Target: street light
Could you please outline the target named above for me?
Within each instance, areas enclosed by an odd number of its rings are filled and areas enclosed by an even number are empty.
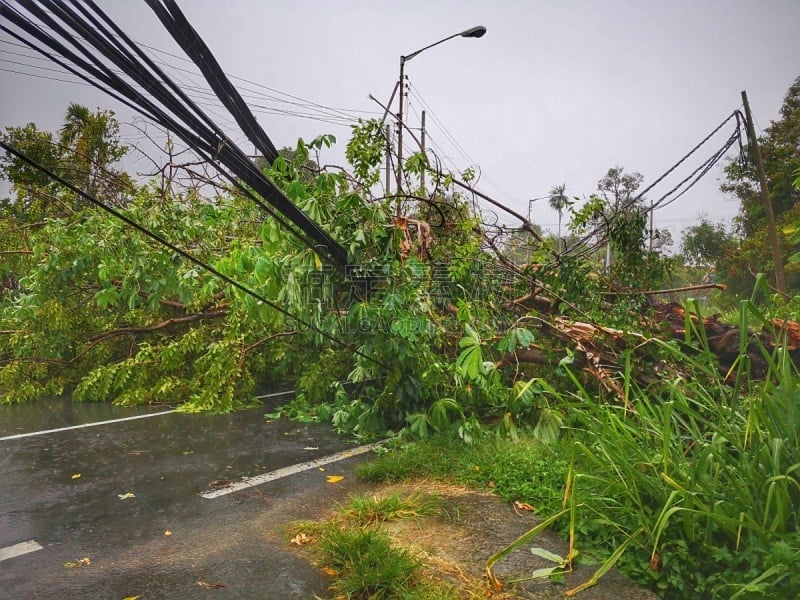
[[[529,199],[528,204],[528,223],[532,223],[532,206],[534,202],[541,200],[548,199],[550,196],[545,196]],[[531,252],[530,243],[528,243],[526,263],[530,264],[531,260]]]
[[[481,38],[486,32],[486,27],[482,26],[476,26],[451,35],[411,53],[400,57],[399,99],[398,122],[399,126],[398,137],[398,161],[396,183],[398,196],[400,195],[402,183],[403,133],[403,125],[404,71],[405,63],[426,50],[445,42],[456,37],[475,38]],[[400,205],[398,200],[398,213],[399,215]]]
[[[544,197],[539,197],[530,199],[528,202],[528,221],[531,222],[532,220],[532,204],[537,201],[547,199],[550,197],[548,196],[542,196]]]

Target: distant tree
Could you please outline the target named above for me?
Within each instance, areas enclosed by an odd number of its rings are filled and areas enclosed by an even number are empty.
[[[612,214],[631,209],[636,205],[641,205],[643,199],[637,199],[635,195],[643,180],[643,176],[639,172],[624,173],[624,168],[620,166],[614,166],[608,170],[605,176],[598,181],[597,189],[598,193],[607,203]]]
[[[736,247],[736,240],[734,236],[726,231],[724,226],[720,224],[712,224],[706,217],[702,217],[699,223],[683,230],[682,253],[688,263],[694,266],[714,266],[728,252]]]
[[[643,176],[639,172],[625,173],[623,167],[614,165],[598,183],[597,187],[598,197],[603,199],[605,206],[602,217],[604,222],[602,225],[609,239],[607,250],[607,267],[610,267],[614,255],[621,254],[626,255],[631,249],[638,253],[639,237],[643,245],[646,222],[646,218],[641,210],[642,199],[635,195],[643,180]]]
[[[85,107],[74,103],[69,105],[63,126],[56,137],[53,133],[40,131],[33,122],[21,127],[8,127],[2,135],[3,139],[38,163],[59,175],[83,191],[96,196],[105,202],[118,207],[126,203],[134,187],[131,178],[117,168],[118,162],[129,150],[119,139],[119,125],[112,111],[91,112]],[[45,217],[65,216],[84,206],[85,202],[24,161],[7,153],[0,157],[0,178],[10,181],[15,199],[7,209],[24,216],[28,220],[40,220]]]
[[[62,162],[69,174],[68,179],[78,187],[91,195],[102,196],[104,200],[118,204],[120,199],[119,188],[129,182],[119,180],[122,174],[113,166],[127,154],[129,148],[119,141],[119,124],[111,110],[99,110],[93,113],[85,106],[72,102],[67,109],[64,123],[61,129],[59,142]]]
[[[674,244],[674,242],[672,234],[668,228],[667,228],[653,230],[652,250],[655,252],[664,252]]]

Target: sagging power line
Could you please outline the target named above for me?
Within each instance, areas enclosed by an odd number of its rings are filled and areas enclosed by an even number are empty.
[[[235,186],[285,227],[287,231],[341,268],[347,267],[347,251],[318,224],[309,218],[283,194],[180,87],[91,0],[72,8],[54,0],[22,2],[20,11],[5,0],[0,5],[0,12],[17,30],[0,23],[0,29],[81,79],[104,91],[121,102],[174,133],[206,160],[225,168],[219,169]],[[145,0],[168,31],[198,67],[216,95],[254,146],[270,162],[277,157],[277,149],[258,123],[207,47],[173,0]]]

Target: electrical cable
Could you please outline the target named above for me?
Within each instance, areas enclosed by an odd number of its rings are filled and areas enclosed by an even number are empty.
[[[685,178],[655,202],[652,207],[645,207],[641,210],[646,212],[668,205],[684,194],[700,180],[724,155],[727,151],[736,141],[741,139],[740,116],[738,110],[733,112],[672,166],[645,189],[623,205],[608,218],[604,224],[590,231],[570,247],[564,250],[553,263],[557,266],[565,259],[573,255],[578,256],[591,252],[591,248],[586,246],[586,242],[601,231],[607,232],[610,225],[618,218],[621,213],[643,199],[644,195],[662,181],[712,138],[716,134],[732,119],[736,118],[736,128],[720,149],[714,152],[710,158],[705,161]],[[682,191],[674,199],[666,200],[695,175],[697,176],[686,189]]]
[[[227,167],[222,172],[232,183],[277,220],[291,233],[319,252],[326,254],[341,269],[347,268],[347,251],[323,229],[292,203],[206,115],[132,42],[123,33],[120,39],[111,35],[104,23],[121,33],[118,27],[90,0],[80,5],[72,1],[83,17],[64,4],[51,0],[38,0],[50,13],[45,11],[31,0],[19,0],[19,4],[77,49],[84,59],[11,6],[4,0],[0,5],[0,13],[33,38],[28,40],[2,24],[1,29],[39,53],[43,54],[75,75],[99,88],[153,121],[172,131],[206,160]],[[209,82],[251,140],[255,137],[263,150],[269,153],[266,134],[260,135],[253,125],[254,119],[225,77],[210,65],[209,53],[195,57],[206,66]],[[111,61],[146,92],[150,97],[111,71],[101,58]],[[35,40],[77,66],[72,67],[40,46]],[[172,19],[179,12],[173,2]],[[74,34],[67,31],[56,19],[60,19]],[[93,47],[92,52],[83,46],[86,41]],[[148,0],[152,7],[156,0]]]

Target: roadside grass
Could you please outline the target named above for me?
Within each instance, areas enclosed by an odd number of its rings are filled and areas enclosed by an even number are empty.
[[[569,464],[561,444],[547,445],[533,438],[522,435],[515,441],[493,436],[484,437],[469,446],[454,435],[440,435],[397,448],[357,467],[357,475],[364,481],[390,483],[424,479],[430,479],[494,492],[506,500],[531,503],[541,510],[560,510],[564,484]]]
[[[385,497],[367,496],[355,496],[345,505],[340,507],[338,511],[339,518],[351,525],[364,527],[398,519],[416,519],[437,514],[441,509],[441,502],[438,496],[418,494],[403,496],[399,494],[391,494]]]
[[[379,529],[356,526],[343,528],[335,526],[324,528],[324,534],[320,540],[320,550],[326,556],[329,569],[336,574],[332,589],[346,598],[372,598],[376,599],[420,596],[415,593],[419,587],[422,561],[407,550],[393,546],[388,535]]]
[[[391,494],[384,497],[370,496],[355,496],[339,508],[330,519],[323,521],[299,521],[290,525],[288,533],[293,544],[307,548],[323,571],[332,578],[331,590],[336,594],[336,598],[359,600],[401,599],[406,600],[453,600],[476,597],[474,592],[444,581],[437,572],[435,566],[427,564],[425,555],[399,546],[381,526],[390,521],[421,518],[438,514],[441,509],[440,499],[434,495],[412,494],[407,495]],[[475,582],[475,590],[480,584]]]

